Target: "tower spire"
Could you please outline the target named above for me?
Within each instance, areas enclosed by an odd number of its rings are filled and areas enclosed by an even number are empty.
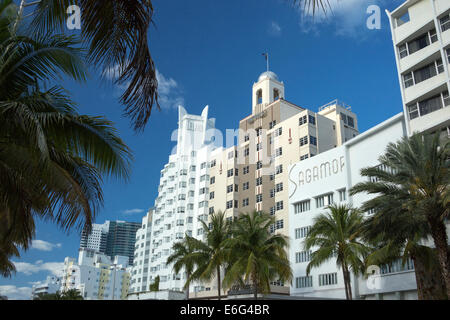
[[[267,53],[262,53],[263,56],[265,56],[266,62],[267,71],[269,71],[269,53],[265,52]]]

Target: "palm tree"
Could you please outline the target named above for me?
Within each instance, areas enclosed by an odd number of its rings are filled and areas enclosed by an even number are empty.
[[[193,280],[207,281],[211,281],[215,276],[217,280],[218,294],[218,300],[221,300],[221,269],[227,264],[227,249],[225,246],[225,240],[229,238],[230,232],[229,223],[226,222],[224,213],[220,211],[211,215],[210,216],[210,225],[206,224],[205,221],[201,221],[203,227],[203,231],[206,237],[205,242],[199,240],[194,238],[190,238],[191,244],[194,251],[192,255],[192,259],[196,265],[196,269],[188,280],[189,282]]]
[[[79,290],[75,289],[70,289],[64,292],[63,292],[62,296],[62,300],[84,300],[84,299]]]
[[[18,11],[12,0],[0,0],[0,198],[0,274],[9,277],[15,268],[9,259],[19,255],[19,248],[27,250],[35,231],[34,218],[39,218],[54,222],[66,231],[76,226],[80,231],[85,225],[88,231],[103,201],[101,186],[103,176],[112,176],[126,180],[129,175],[130,162],[132,158],[131,151],[119,137],[111,122],[102,117],[93,117],[76,114],[74,105],[62,87],[56,86],[43,90],[41,86],[58,77],[60,73],[79,81],[86,79],[82,51],[76,48],[77,42],[71,37],[56,34],[31,36],[18,27],[15,32],[12,26]]]
[[[270,293],[270,282],[277,279],[283,281],[291,281],[292,277],[292,272],[286,250],[288,245],[287,237],[279,234],[271,234],[269,230],[270,225],[275,223],[274,218],[266,213],[254,211],[250,213],[242,214],[237,221],[233,224],[232,233],[232,237],[226,241],[226,245],[229,249],[230,257],[230,263],[224,277],[224,286],[229,287],[234,283],[241,282],[241,279],[247,283],[251,282],[253,286],[254,298],[257,299],[258,291],[265,293]]]
[[[321,214],[315,218],[310,231],[304,241],[304,249],[307,251],[315,247],[319,248],[311,254],[311,259],[307,267],[307,274],[309,275],[311,269],[319,266],[325,262],[335,257],[338,268],[342,268],[346,297],[348,300],[352,300],[352,294],[350,274],[350,269],[355,275],[365,270],[364,260],[369,252],[369,247],[360,241],[360,234],[363,221],[363,214],[359,211],[347,205],[338,205],[334,204],[327,207],[329,212]]]
[[[184,268],[186,275],[186,281],[185,285],[186,293],[186,299],[189,300],[189,287],[192,273],[194,272],[195,262],[193,258],[194,252],[194,242],[192,237],[186,235],[182,241],[174,243],[172,247],[173,252],[167,259],[166,264],[174,264],[173,267],[174,270],[177,274]]]
[[[435,245],[448,298],[450,295],[450,253],[445,223],[449,213],[450,175],[449,171],[450,161],[450,142],[447,138],[442,143],[438,134],[432,135],[416,133],[409,138],[405,137],[396,143],[391,143],[387,146],[385,154],[378,158],[381,166],[366,168],[361,170],[361,176],[372,177],[371,181],[359,183],[352,188],[351,194],[356,194],[362,192],[375,195],[373,199],[366,202],[363,208],[364,210],[373,209],[381,215],[391,214],[392,219],[403,220],[417,223],[406,223],[402,228],[410,228],[420,225],[420,237],[424,238],[431,235]],[[388,229],[386,233],[390,237],[394,237],[400,230]],[[411,231],[408,235],[411,239]],[[395,223],[399,227],[400,223]]]
[[[124,114],[131,118],[131,122],[135,130],[142,130],[148,121],[152,108],[155,104],[159,108],[158,102],[156,68],[148,47],[149,43],[148,31],[152,23],[153,9],[152,0],[111,0],[107,1],[97,0],[51,0],[29,1],[21,0],[19,19],[29,23],[29,28],[36,34],[47,34],[57,32],[63,33],[67,31],[66,22],[68,15],[66,11],[71,5],[76,5],[80,8],[81,16],[81,32],[82,45],[88,50],[87,61],[105,76],[113,71],[116,83],[126,88],[121,96],[120,101],[125,107]],[[31,22],[21,13],[24,6],[33,6]]]

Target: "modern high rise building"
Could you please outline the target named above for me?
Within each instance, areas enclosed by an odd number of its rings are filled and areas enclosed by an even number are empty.
[[[116,256],[112,259],[108,256],[90,249],[80,248],[78,260],[72,258],[66,257],[64,263],[63,275],[61,283],[61,291],[64,292],[70,289],[78,289],[85,300],[124,300],[127,298],[130,281],[130,275],[127,269],[129,260],[129,256]]]
[[[118,256],[125,256],[129,257],[129,264],[132,265],[133,264],[135,244],[136,238],[136,232],[141,226],[141,224],[137,222],[113,221],[109,221],[109,229],[107,237],[105,254],[111,257]]]
[[[141,224],[136,222],[114,221],[107,221],[102,224],[93,224],[91,232],[87,234],[86,230],[83,230],[80,243],[80,248],[84,248],[93,250],[96,252],[103,253],[110,257],[119,256],[129,256],[129,265],[133,264],[134,251],[136,236],[136,230],[140,228]]]
[[[389,17],[400,86],[408,136],[416,131],[423,132],[430,132],[441,130],[446,136],[450,135],[450,99],[449,95],[450,79],[450,2],[446,0],[408,0],[391,12],[387,11]]]

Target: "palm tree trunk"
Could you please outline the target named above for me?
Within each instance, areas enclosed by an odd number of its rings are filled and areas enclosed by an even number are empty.
[[[186,296],[186,300],[189,300],[189,291],[190,285],[188,285],[187,288]],[[186,273],[188,281],[189,281],[190,275],[189,273]]]
[[[348,268],[345,262],[344,263],[343,261],[341,266],[343,271],[343,275],[345,288],[346,299],[348,300],[352,300],[351,293],[350,282]]]
[[[431,230],[431,234],[434,241],[437,252],[438,257],[441,268],[443,278],[445,283],[447,296],[450,297],[450,256],[448,248],[448,240],[446,232],[446,228],[445,224],[441,221],[437,221],[433,218],[429,218],[428,220]]]
[[[254,274],[252,277],[253,287],[255,288],[253,289],[254,295],[254,299],[257,300],[258,296],[258,287],[257,278]]]
[[[221,284],[220,277],[220,266],[217,267],[217,271],[218,287],[218,300],[221,300],[221,291],[220,282]]]

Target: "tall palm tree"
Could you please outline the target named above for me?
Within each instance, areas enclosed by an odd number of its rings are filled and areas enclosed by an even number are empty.
[[[237,221],[233,224],[232,233],[232,237],[226,241],[226,245],[229,249],[230,257],[230,264],[224,276],[224,286],[229,287],[242,279],[247,283],[252,282],[254,297],[256,300],[258,296],[258,291],[265,293],[270,293],[270,282],[275,280],[288,281],[292,281],[292,272],[287,253],[288,240],[285,236],[278,234],[271,234],[269,230],[270,225],[275,223],[274,218],[266,213],[254,211],[253,212],[242,214]]]
[[[196,280],[205,281],[210,281],[215,277],[217,281],[218,293],[218,300],[221,300],[221,269],[223,269],[227,262],[227,258],[228,254],[225,245],[225,241],[230,237],[230,227],[225,218],[225,214],[220,211],[211,215],[210,216],[210,226],[205,221],[201,221],[204,233],[206,237],[205,242],[194,238],[190,238],[191,244],[194,251],[192,258],[196,266],[195,270],[188,281]]]
[[[388,194],[387,197],[377,197],[364,203],[360,209],[365,212],[372,212],[366,218],[363,224],[362,231],[362,236],[365,241],[372,244],[375,251],[369,255],[366,264],[370,265],[389,264],[401,258],[403,264],[410,258],[414,265],[419,300],[428,299],[445,299],[446,293],[444,282],[435,250],[420,244],[426,239],[430,232],[429,227],[424,216],[419,213],[414,211],[410,212],[393,194]]]
[[[182,241],[174,243],[172,247],[173,252],[167,259],[166,264],[173,264],[173,270],[178,274],[184,268],[186,275],[186,281],[185,285],[186,293],[186,299],[189,300],[189,288],[192,274],[194,270],[195,265],[194,256],[195,251],[193,238],[187,235]]]
[[[366,168],[361,170],[361,175],[374,178],[370,181],[359,183],[352,188],[351,194],[356,194],[362,192],[375,195],[373,199],[365,202],[364,209],[374,209],[382,214],[390,213],[394,218],[411,221],[416,220],[422,223],[420,236],[425,237],[430,235],[434,241],[448,298],[450,295],[450,253],[445,222],[449,215],[450,207],[448,200],[450,191],[450,140],[446,138],[441,142],[439,134],[432,135],[416,133],[410,137],[405,137],[396,143],[390,143],[387,147],[384,155],[378,158],[381,166]],[[409,228],[415,224],[406,224],[402,228]],[[397,230],[386,230],[391,233],[400,232]]]
[[[351,285],[350,270],[355,274],[362,273],[365,268],[364,259],[369,253],[370,248],[360,240],[360,234],[364,216],[360,211],[347,205],[338,205],[335,204],[328,206],[329,212],[323,213],[315,218],[310,231],[304,241],[304,250],[310,250],[317,247],[316,251],[312,252],[310,261],[307,267],[307,274],[309,275],[311,269],[320,266],[325,262],[335,257],[337,266],[342,269],[344,281],[346,297],[348,300],[352,300],[352,292]]]
[[[101,185],[103,176],[112,176],[125,180],[129,177],[131,151],[119,137],[111,122],[102,117],[93,117],[76,114],[74,105],[62,87],[56,86],[46,89],[40,88],[62,74],[79,81],[86,79],[82,51],[76,47],[77,42],[70,36],[44,34],[32,37],[20,26],[14,30],[12,26],[17,14],[17,9],[11,0],[0,0],[0,248],[0,273],[4,276],[10,276],[15,267],[9,259],[13,256],[18,256],[19,248],[27,250],[35,231],[35,218],[53,221],[67,232],[74,226],[80,230],[85,226],[89,229],[94,218],[103,201]]]

